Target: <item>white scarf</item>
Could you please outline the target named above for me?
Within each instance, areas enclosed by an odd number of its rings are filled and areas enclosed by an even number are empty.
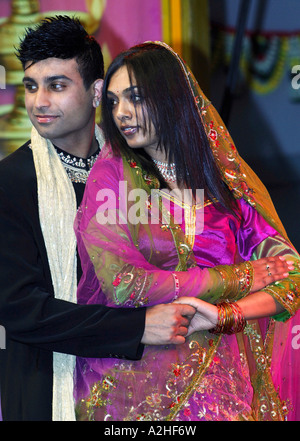
[[[73,227],[77,209],[76,198],[72,183],[68,177],[63,165],[52,143],[38,134],[37,130],[33,126],[31,136],[31,143],[37,179],[38,193],[38,199],[40,222],[48,257],[55,297],[73,303],[77,303],[77,276],[76,239]],[[72,355],[53,352],[53,392],[52,415],[53,421],[75,421],[75,413],[73,393],[73,374],[76,357]],[[101,149],[104,142],[103,135],[97,125],[94,133]]]

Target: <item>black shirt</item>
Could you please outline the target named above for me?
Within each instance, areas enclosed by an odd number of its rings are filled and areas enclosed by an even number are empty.
[[[84,192],[87,179],[91,169],[96,161],[100,152],[100,148],[98,147],[97,151],[93,154],[86,158],[82,158],[71,154],[55,146],[54,146],[70,180],[72,182],[75,192],[77,204],[77,208],[78,208],[82,200]],[[79,256],[77,250],[77,281],[79,282],[82,274],[82,270]]]

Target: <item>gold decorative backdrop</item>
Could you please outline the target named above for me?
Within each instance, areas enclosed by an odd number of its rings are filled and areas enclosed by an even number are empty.
[[[4,5],[10,6],[10,16],[0,19],[0,65],[5,68],[7,90],[13,95],[9,103],[4,104],[0,97],[0,159],[13,151],[29,139],[31,126],[24,104],[23,73],[21,65],[15,55],[15,49],[19,44],[20,37],[24,34],[25,28],[32,26],[46,16],[52,16],[58,14],[74,16],[79,18],[89,33],[93,34],[100,43],[103,51],[105,66],[122,50],[126,49],[132,45],[147,40],[163,40],[174,48],[186,61],[191,67],[204,90],[208,93],[209,75],[209,13],[207,0],[52,0],[1,0],[0,7],[0,17],[3,16]]]
[[[11,109],[0,121],[0,144],[3,155],[10,153],[27,140],[30,132],[31,124],[28,118],[24,103],[24,90],[22,82],[23,74],[22,67],[15,55],[15,47],[18,46],[20,37],[24,32],[25,28],[31,26],[39,21],[43,18],[38,0],[11,0],[11,15],[0,25],[0,65],[4,66],[6,75],[6,85],[14,86],[16,87],[14,102]],[[87,0],[86,3],[87,12],[69,11],[58,11],[45,14],[48,15],[54,15],[57,13],[69,15],[76,15],[81,19],[87,30],[91,33],[95,32],[100,22],[102,12],[105,6],[105,0]]]

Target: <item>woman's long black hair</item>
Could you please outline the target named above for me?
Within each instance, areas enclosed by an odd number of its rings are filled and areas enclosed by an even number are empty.
[[[175,162],[177,181],[179,186],[184,183],[185,188],[191,189],[194,195],[197,189],[204,189],[206,198],[217,199],[225,209],[234,212],[234,198],[226,185],[223,181],[214,159],[206,133],[196,107],[193,96],[189,89],[186,79],[176,58],[169,50],[159,44],[151,43],[145,43],[133,47],[117,56],[108,68],[103,85],[102,112],[102,123],[105,137],[111,144],[113,151],[117,154],[121,151],[128,157],[136,158],[145,170],[153,174],[166,186],[165,182],[149,156],[143,149],[130,149],[114,123],[110,101],[107,96],[107,90],[112,76],[121,66],[126,66],[131,80],[134,78],[134,83],[142,97],[144,105],[147,110],[149,121],[153,122],[158,138],[158,148],[166,150],[169,162]]]

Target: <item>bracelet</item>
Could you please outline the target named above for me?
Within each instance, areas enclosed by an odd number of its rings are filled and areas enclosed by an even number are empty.
[[[217,304],[218,312],[218,322],[215,328],[211,329],[210,332],[214,334],[235,334],[239,332],[243,331],[246,325],[246,321],[240,307],[234,302],[229,302],[225,301]]]
[[[174,297],[172,301],[174,301],[178,298],[180,289],[179,282],[177,275],[174,273],[172,273],[172,274],[174,281],[175,290],[174,293]]]
[[[253,282],[253,267],[251,262],[247,261],[240,264],[234,265],[219,265],[213,268],[222,276],[223,282],[223,293],[221,297],[227,299],[235,299],[238,297],[243,297],[249,294],[252,288]]]
[[[239,281],[239,286],[240,294],[244,295],[245,296],[250,293],[253,283],[253,267],[251,263],[252,262],[246,261],[239,265],[235,265],[233,269]]]

